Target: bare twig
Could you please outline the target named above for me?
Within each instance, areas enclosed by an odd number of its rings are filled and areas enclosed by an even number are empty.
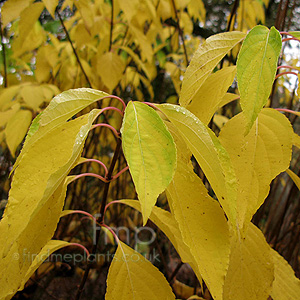
[[[109,47],[109,51],[111,51],[112,45],[112,40],[113,28],[113,24],[114,8],[114,2],[115,1],[111,0],[111,13],[110,28],[110,40]]]
[[[92,87],[92,85],[82,65],[78,55],[75,48],[74,47],[73,42],[72,42],[70,37],[68,31],[65,26],[61,16],[58,10],[58,8],[56,11],[61,24],[68,40],[72,48],[72,49],[77,61],[80,68],[85,77],[88,84],[91,89]]]

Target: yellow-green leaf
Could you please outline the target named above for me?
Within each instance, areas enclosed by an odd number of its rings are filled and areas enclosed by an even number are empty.
[[[258,25],[251,30],[244,41],[238,56],[237,65],[237,74],[238,88],[241,96],[240,100],[242,109],[247,121],[246,133],[248,133],[257,117],[260,111],[266,103],[271,92],[272,85],[276,74],[278,59],[282,45],[280,33],[273,27],[269,30],[266,26]]]
[[[182,85],[182,88],[180,97],[179,102],[182,106],[186,107],[195,96],[209,75],[224,56],[237,44],[244,39],[245,35],[244,33],[235,31],[236,32],[231,32],[221,33],[208,38],[205,43],[199,46],[192,59],[185,73]]]
[[[271,249],[271,254],[274,262],[275,272],[275,279],[273,283],[272,290],[270,295],[273,300],[290,300],[299,299],[300,291],[300,280],[296,277],[292,268],[284,258],[275,250]]]
[[[288,33],[290,34],[295,37],[295,38],[300,39],[300,31],[292,31]]]
[[[167,197],[172,211],[178,223],[182,236],[183,242],[186,243],[194,257],[194,264],[197,266],[202,277],[209,289],[215,300],[222,299],[223,285],[229,261],[230,245],[228,225],[223,211],[218,202],[209,196],[205,187],[200,178],[194,173],[187,148],[180,134],[173,128],[171,131],[176,143],[177,149],[177,168],[173,179],[167,190]]]
[[[32,120],[32,114],[30,111],[26,110],[19,110],[10,118],[6,126],[5,130],[6,142],[11,153],[14,158],[15,154],[17,148],[24,138]]]
[[[273,261],[271,255],[271,249],[267,243],[261,231],[251,223],[244,239],[240,237],[237,232],[232,232],[230,261],[228,271],[225,279],[223,299],[226,300],[266,300],[271,292],[271,288],[274,277],[274,270]]]
[[[165,125],[155,110],[143,103],[137,102],[129,102],[126,108],[121,130],[122,136],[122,146],[137,193],[142,206],[143,222],[145,224],[157,199],[158,195],[164,191],[172,179],[176,165],[176,148],[172,137]]]
[[[243,136],[247,125],[244,115],[242,113],[229,120],[222,129],[219,136],[220,141],[227,151],[231,159],[238,181],[238,196],[237,201],[238,221],[238,225],[240,229],[247,227],[253,215],[261,205],[268,194],[269,190],[269,186],[273,178],[287,169],[290,163],[293,139],[293,130],[287,118],[282,114],[272,109],[263,109],[259,115],[257,120],[247,136]]]
[[[90,113],[56,127],[30,145],[15,171],[7,205],[0,226],[0,267],[4,275],[0,279],[0,285],[5,288],[0,288],[0,299],[13,294],[20,288],[20,284],[24,277],[32,261],[26,259],[27,255],[36,255],[52,237],[62,210],[68,181],[64,182],[67,175],[74,165],[81,153],[86,138],[94,120],[98,116],[99,110],[94,110]],[[17,255],[19,259],[13,259]]]
[[[230,221],[235,225],[236,215],[236,177],[228,154],[212,131],[195,116],[185,108],[170,104],[162,104],[157,106],[176,127],[182,137],[185,141],[195,157],[211,185]]]
[[[220,103],[225,95],[228,89],[231,85],[234,79],[236,72],[236,66],[229,66],[231,67],[226,67],[212,74],[208,77],[194,96],[189,104],[186,108],[189,110],[205,124],[208,124],[213,115],[220,106]]]
[[[149,299],[154,300],[176,300],[172,290],[163,274],[144,257],[122,242],[120,241],[116,252],[108,273],[107,282],[107,289],[105,297],[106,300],[145,300]]]

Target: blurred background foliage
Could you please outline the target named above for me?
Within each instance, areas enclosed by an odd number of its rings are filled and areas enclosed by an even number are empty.
[[[9,175],[32,119],[43,110],[54,96],[65,90],[73,88],[88,87],[104,91],[119,96],[126,102],[130,100],[177,103],[182,79],[186,68],[196,49],[211,35],[225,31],[238,30],[246,32],[257,24],[276,27],[280,31],[299,31],[300,3],[296,0],[234,0],[230,1],[200,0],[47,0],[40,1],[25,0],[10,0],[1,2],[0,105],[0,218],[4,211],[10,183]],[[262,229],[269,243],[287,259],[299,278],[300,272],[300,210],[299,191],[286,174],[281,174],[272,183],[269,196],[252,221]],[[146,224],[156,230],[156,237],[153,243],[146,246],[139,242],[150,237],[141,232],[138,241],[134,237],[142,219],[138,212],[117,203],[111,206],[106,215],[108,225],[118,228],[123,227],[130,231],[119,231],[119,237],[143,254],[158,254],[159,259],[153,262],[170,281],[177,296],[185,300],[196,292],[207,300],[211,298],[204,286],[202,291],[189,266],[183,264],[168,239],[150,223]],[[14,299],[70,299],[78,283],[85,263],[74,264],[67,262],[56,263],[46,262],[33,276],[24,291],[17,294]],[[96,179],[86,178],[75,181],[69,186],[65,209],[80,209],[93,213],[97,212],[101,199],[103,184]],[[89,249],[92,244],[93,234],[90,222],[75,215],[70,215],[61,219],[54,238],[83,243]],[[299,98],[297,93],[298,79],[293,74],[276,79],[268,106],[299,110]],[[115,145],[115,137],[104,126],[90,132],[83,154],[84,157],[99,159],[108,165]],[[105,281],[109,264],[105,259],[93,267],[90,280],[84,293],[84,299],[104,299]],[[136,198],[130,175],[127,171],[111,185],[109,200]],[[241,110],[235,101],[220,109],[210,123],[210,127],[217,133],[230,117]],[[284,42],[284,49],[280,59],[280,65],[299,66],[299,43],[294,41]],[[72,172],[76,174],[90,172],[102,174],[103,169],[91,163],[78,165]],[[238,46],[225,57],[219,68],[235,64],[238,51]],[[99,253],[114,253],[115,247],[103,234],[103,242],[99,247]],[[299,177],[300,152],[295,147],[291,167]],[[117,114],[107,113],[105,120],[119,129],[121,121]],[[118,172],[125,167],[125,158],[120,156],[117,166]],[[165,196],[161,194],[158,205],[168,209]],[[297,118],[288,116],[297,133],[299,125]],[[100,105],[119,105],[117,101],[111,99]],[[228,92],[238,93],[235,80]],[[205,180],[199,167],[195,163],[195,172]]]

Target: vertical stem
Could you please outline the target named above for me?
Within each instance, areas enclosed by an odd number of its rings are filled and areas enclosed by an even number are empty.
[[[183,45],[184,53],[186,62],[186,66],[188,66],[188,57],[186,48],[183,35],[182,29],[180,28],[179,19],[176,6],[175,4],[175,0],[172,0],[172,3],[174,11],[177,24],[177,27],[179,34],[180,37]]]
[[[97,250],[98,245],[100,236],[100,230],[98,230],[96,234],[96,239],[92,249],[91,254],[88,258],[87,266],[76,294],[75,299],[75,300],[79,300],[84,289],[85,284],[88,278],[89,272],[91,268],[94,261],[91,259],[89,259],[90,256],[95,257]],[[107,203],[108,194],[110,183],[110,181],[106,183],[105,184],[103,194],[103,196],[100,209],[100,215],[98,219],[97,218],[97,223],[102,224],[103,224],[104,220],[104,215],[105,207]],[[112,180],[112,174],[117,161],[121,151],[121,139],[118,139],[117,142],[116,148],[106,178],[108,180]]]
[[[79,66],[90,88],[92,88],[92,85],[82,65],[78,55],[75,48],[74,47],[73,42],[72,42],[67,29],[66,28],[63,21],[58,9],[56,11],[61,24],[66,35],[67,39],[69,42],[72,48],[73,52],[75,56]]]
[[[2,22],[2,17],[0,14],[0,27],[1,37],[2,53],[3,57],[4,73],[4,77],[3,75],[4,81],[4,86],[6,89],[7,85],[7,71],[6,58],[6,54],[5,45],[3,39]]]
[[[113,28],[113,24],[114,8],[114,0],[111,0],[111,16],[110,31],[110,40],[109,47],[109,51],[111,51],[112,45],[112,40]]]

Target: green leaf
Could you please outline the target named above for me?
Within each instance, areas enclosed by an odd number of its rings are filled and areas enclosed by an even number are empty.
[[[229,32],[217,34],[210,37],[201,45],[199,47],[195,53],[185,73],[184,78],[182,84],[182,88],[180,97],[179,101],[180,105],[185,107],[197,96],[198,92],[205,81],[209,75],[221,60],[233,47],[244,39],[245,34],[241,32],[236,31],[234,32]]]
[[[158,195],[163,192],[171,181],[176,167],[176,148],[172,137],[162,120],[154,109],[143,103],[130,101],[126,108],[121,130],[122,136],[122,146],[137,193],[142,206],[143,222],[145,225],[151,213],[152,209],[156,202]]]
[[[228,154],[212,131],[195,116],[185,108],[176,105],[168,104],[163,104],[159,105],[156,105],[167,117],[176,128],[193,154],[205,174],[226,214],[236,229],[236,177]]]
[[[144,257],[122,242],[120,240],[118,247],[108,273],[107,282],[107,289],[105,297],[106,300],[128,300],[126,299],[143,300],[147,299],[156,300],[175,300],[175,296],[173,295],[172,290],[163,274]]]
[[[281,49],[282,43],[280,33],[273,27],[269,30],[266,26],[258,25],[251,30],[244,41],[238,56],[237,65],[237,74],[238,88],[241,96],[240,100],[242,109],[247,121],[246,135],[249,132],[260,111],[266,103],[271,92],[273,82],[276,74],[278,59]]]
[[[300,39],[300,31],[292,31],[288,33],[290,34],[294,37],[298,39]]]
[[[280,173],[286,170],[290,163],[294,133],[288,120],[284,115],[273,109],[264,108],[260,113],[254,125],[247,136],[244,136],[244,131],[247,125],[244,115],[241,113],[229,120],[222,129],[219,135],[220,142],[228,152],[238,180],[237,209],[237,213],[238,227],[244,231],[250,222],[253,215],[261,205],[268,194],[271,181]]]

